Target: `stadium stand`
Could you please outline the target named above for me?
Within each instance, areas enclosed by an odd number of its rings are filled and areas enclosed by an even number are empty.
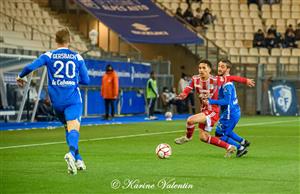
[[[54,32],[61,27],[69,25],[59,20],[55,17],[56,13],[50,10],[40,6],[36,3],[30,0],[19,1],[17,0],[4,0],[0,2],[0,8],[1,20],[0,24],[1,34],[1,38],[2,42],[0,48],[2,52],[6,53],[10,53],[12,49],[42,52],[51,49],[55,48],[55,43],[53,35]],[[70,47],[76,48],[78,51],[82,52],[87,50],[88,41],[77,31],[73,28],[70,28],[72,35],[73,39]],[[31,54],[32,52],[26,52],[23,54]]]
[[[195,9],[200,8],[202,14],[207,7],[212,11],[213,15],[216,15],[217,19],[214,25],[208,25],[204,33],[207,39],[211,40],[218,46],[228,52],[229,58],[236,63],[252,64],[265,63],[271,63],[267,65],[269,66],[275,65],[280,62],[289,65],[295,65],[299,64],[299,54],[298,49],[281,48],[273,49],[270,54],[266,48],[252,48],[252,45],[254,34],[258,29],[262,29],[265,33],[271,25],[275,25],[278,31],[282,34],[284,34],[287,27],[290,23],[295,28],[298,23],[300,23],[300,1],[298,0],[283,1],[279,4],[275,4],[271,5],[267,4],[262,5],[261,10],[257,4],[253,4],[247,5],[247,1],[231,0],[204,0],[201,2],[192,2],[191,7],[195,15]],[[164,0],[157,0],[156,2],[163,5],[173,13],[176,12],[177,7],[181,7],[183,14],[188,5],[185,0],[178,0],[174,1]],[[276,69],[275,66],[271,67],[267,68],[271,70]],[[293,70],[297,69],[297,65],[289,70]],[[298,41],[298,46],[300,45]]]

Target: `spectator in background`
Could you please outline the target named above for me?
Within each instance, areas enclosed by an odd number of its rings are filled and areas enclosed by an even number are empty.
[[[269,51],[273,48],[277,47],[276,46],[276,40],[275,36],[272,32],[268,32],[266,37],[265,38],[265,47],[269,49]]]
[[[289,24],[285,32],[285,37],[289,32],[293,32],[294,33],[295,32],[292,25],[290,24]]]
[[[188,7],[184,13],[183,16],[186,21],[193,26],[197,26],[196,25],[193,13],[191,7],[192,6],[188,6]]]
[[[296,40],[295,37],[295,33],[292,31],[290,31],[286,34],[285,39],[285,48],[297,48]]]
[[[283,39],[280,32],[277,32],[275,36],[275,47],[278,48],[282,48],[283,47],[282,43],[283,45]]]
[[[265,46],[265,37],[263,32],[260,28],[254,35],[253,42],[253,47],[260,48],[261,48]]]
[[[200,7],[199,6],[196,10],[196,13],[194,19],[197,27],[198,26],[202,26],[202,16]]]
[[[178,83],[178,92],[179,94],[183,92],[184,88],[188,85],[187,76],[184,72],[183,74],[182,72],[181,77]]]
[[[208,25],[213,24],[216,18],[216,16],[213,16],[211,12],[207,7],[204,11],[204,15],[203,13],[201,20],[202,21],[202,25]]]
[[[38,121],[52,121],[57,120],[57,118],[55,114],[55,112],[52,106],[49,96],[45,97],[47,98],[41,99],[39,100],[36,114],[35,119]]]
[[[176,98],[176,94],[168,89],[168,87],[164,87],[163,90],[161,97],[165,113],[166,112],[170,112],[168,111],[172,112],[172,105],[177,105],[177,103],[175,99]]]
[[[185,18],[184,17],[182,13],[182,10],[179,6],[176,10],[176,15],[181,18]]]
[[[147,81],[146,92],[148,107],[148,118],[146,119],[153,120],[157,119],[158,118],[154,116],[154,110],[156,101],[159,96],[155,73],[152,71],[150,74],[150,79]]]
[[[296,27],[295,34],[295,39],[296,41],[300,41],[300,23],[298,23]]]
[[[272,33],[275,37],[277,33],[277,30],[275,26],[276,25],[271,25],[267,32],[268,33]]]
[[[179,94],[182,93],[185,87],[188,86],[187,76],[184,72],[183,74],[182,72],[181,77],[178,83],[178,92]],[[178,109],[177,108],[178,113],[181,113],[179,114],[186,112],[187,112],[186,100],[181,101],[181,104],[177,107]]]
[[[109,114],[109,110],[111,107],[111,118],[113,118],[115,114],[115,108],[114,106],[116,98],[117,100],[119,89],[119,82],[117,73],[113,70],[113,68],[109,63],[106,67],[106,71],[102,78],[101,95],[103,97],[105,104],[105,115],[104,119],[107,120],[109,120],[110,119]]]

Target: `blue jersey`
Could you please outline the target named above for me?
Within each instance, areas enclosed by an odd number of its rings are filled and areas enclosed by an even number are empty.
[[[89,78],[88,73],[83,59],[81,55],[67,48],[58,48],[58,49],[47,52],[43,54],[37,59],[30,64],[25,67],[19,76],[22,78],[31,72],[45,65],[47,67],[48,77],[48,90],[51,101],[54,106],[67,105],[71,104],[82,103],[81,95],[79,88],[79,84],[89,84]]]
[[[234,85],[232,82],[228,82],[225,84],[219,89],[219,93],[218,100],[209,99],[209,103],[212,104],[220,105],[221,107],[221,114],[220,119],[225,119],[229,120],[232,117],[238,116],[239,118],[240,112],[240,108],[238,104],[238,98],[237,100],[236,90]]]

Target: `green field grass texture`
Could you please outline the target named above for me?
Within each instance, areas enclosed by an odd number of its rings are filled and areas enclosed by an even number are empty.
[[[300,121],[299,117],[246,117],[241,119],[235,131],[242,136],[248,139],[252,143],[246,156],[242,158],[223,158],[225,150],[200,142],[197,130],[192,141],[184,145],[174,145],[174,138],[184,135],[185,129],[185,121],[138,123],[134,124],[114,125],[86,126],[81,128],[81,135],[80,150],[88,169],[84,172],[79,172],[76,176],[68,175],[65,162],[63,158],[68,149],[64,141],[64,130],[60,128],[50,130],[40,129],[21,131],[10,131],[0,132],[0,193],[102,193],[151,193],[155,194],[162,193],[235,193],[239,194],[250,193],[300,193],[300,160],[299,143]],[[155,154],[155,147],[160,143],[169,143],[174,151],[169,159],[158,159]]]

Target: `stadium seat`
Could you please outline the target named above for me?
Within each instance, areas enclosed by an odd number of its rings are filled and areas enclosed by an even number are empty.
[[[230,10],[233,11],[239,11],[240,9],[239,10],[239,5],[237,4],[230,4]]]
[[[220,9],[220,5],[216,3],[212,3],[214,4],[211,4],[211,9],[214,11],[219,11]]]
[[[290,24],[294,26],[295,28],[296,24],[296,20],[294,19],[287,19],[286,24],[286,26],[290,25]]]
[[[275,19],[280,19],[281,17],[280,11],[272,11],[272,18]]]
[[[222,48],[224,48],[225,44],[224,45],[224,40],[218,40],[214,43],[217,43],[215,44]]]
[[[259,63],[262,64],[267,64],[268,62],[269,52],[267,48],[259,48],[259,57],[260,55],[259,59]]]
[[[291,17],[294,19],[299,19],[300,17],[300,12],[292,12]]]
[[[239,11],[232,11],[231,13],[231,17],[234,18],[240,18],[240,14]]]
[[[276,11],[280,11],[280,4],[272,4],[271,7],[271,11],[274,11],[272,12]]]
[[[252,10],[254,12],[258,12],[259,11],[258,6],[257,4],[251,4],[249,5],[249,9],[252,13]]]
[[[277,19],[276,22],[276,26],[284,26],[285,28],[286,24],[284,19]]]
[[[223,32],[216,32],[216,38],[215,36],[216,40],[225,40],[225,36]]]
[[[235,28],[234,30],[233,26],[227,26],[229,25],[225,26],[225,32],[235,32]],[[235,27],[236,27],[236,26],[235,25]]]
[[[263,4],[261,9],[262,11],[262,13],[269,12],[271,11],[271,8],[269,4]]]
[[[262,14],[262,18],[266,19],[271,18],[271,12],[265,11],[263,11]]]
[[[234,44],[232,40],[226,40],[225,43],[225,47],[228,48],[233,48],[234,46]]]
[[[223,23],[225,25],[232,25],[233,23],[231,18],[224,18]]]
[[[234,48],[231,48],[229,49],[230,59],[232,63],[238,63],[239,61],[239,50],[238,49],[233,47]]]
[[[245,18],[244,17],[243,22],[244,25],[248,25],[252,26],[253,25],[252,20],[251,18]]]
[[[239,33],[244,33],[244,29],[243,26],[234,26],[234,32]]]
[[[236,25],[242,25],[243,23],[242,24],[242,19],[240,18],[233,18],[233,24]]]
[[[278,60],[281,55],[281,52],[279,48],[273,48],[271,51],[271,55],[268,59],[268,63],[273,64],[278,64],[278,61],[280,60]]]
[[[284,48],[286,49],[282,49],[281,52],[280,63],[283,64],[287,64],[289,63],[289,59],[291,55],[291,49],[289,48]]]

